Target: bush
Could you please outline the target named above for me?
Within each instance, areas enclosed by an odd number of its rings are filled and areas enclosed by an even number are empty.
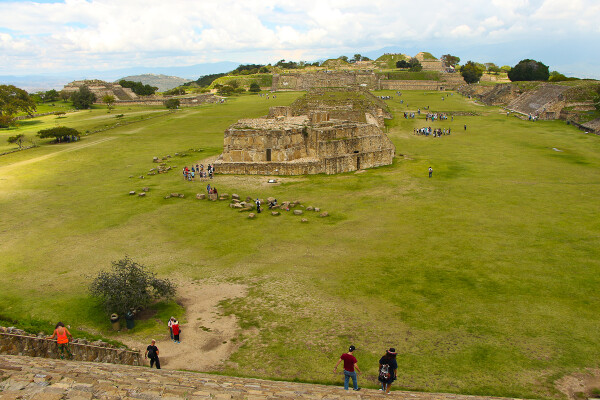
[[[550,75],[548,66],[547,66],[540,62],[530,59],[526,59],[521,61],[514,67],[508,72],[508,76],[511,81],[547,81]]]
[[[250,92],[257,93],[261,91],[261,89],[258,83],[256,82],[252,82],[250,85],[249,90]]]
[[[18,134],[14,136],[12,136],[7,139],[8,143],[13,144],[17,144],[20,150],[22,147],[25,141],[26,141],[25,136],[24,134]]]
[[[475,83],[479,81],[483,73],[482,68],[472,61],[468,61],[465,65],[463,65],[460,69],[461,74],[466,82],[470,84]]]
[[[164,105],[169,109],[177,109],[180,105],[180,100],[178,99],[169,99],[164,102]]]
[[[57,143],[64,142],[69,142],[76,139],[80,137],[80,133],[77,129],[62,126],[41,130],[36,134],[41,138],[55,138]]]
[[[71,99],[75,108],[80,109],[89,109],[92,104],[97,100],[95,94],[90,91],[86,86],[82,86],[79,90],[71,95]]]
[[[145,267],[126,256],[120,260],[112,262],[112,272],[101,271],[89,286],[90,295],[101,300],[108,315],[114,313],[124,315],[131,310],[139,310],[147,307],[154,301],[162,298],[169,299],[175,295],[176,287],[170,280],[157,278],[152,272],[147,271]]]

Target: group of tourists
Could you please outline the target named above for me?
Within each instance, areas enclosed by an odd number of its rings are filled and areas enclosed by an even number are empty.
[[[270,97],[271,95],[273,99],[276,99],[276,94],[272,93],[273,94],[265,93],[258,93],[259,98],[260,97],[264,97],[268,100]]]
[[[209,163],[205,171],[203,164],[196,164],[191,166],[191,169],[186,166],[184,167],[182,172],[185,180],[194,181],[197,175],[201,181],[205,180],[209,178],[212,179],[214,172],[214,166]]]
[[[206,190],[207,188],[207,194],[211,195],[215,195],[218,196],[218,192],[216,187],[213,187],[209,184],[208,183]]]
[[[381,384],[380,390],[388,394],[390,393],[391,385],[397,378],[397,371],[398,367],[396,359],[396,352],[394,348],[390,348],[379,360],[379,369],[378,380]],[[344,374],[344,389],[349,391],[349,380],[352,379],[353,386],[353,390],[358,391],[359,389],[357,377],[357,373],[361,372],[358,366],[358,362],[353,353],[356,349],[355,345],[351,345],[348,352],[341,355],[333,371],[336,372],[340,363],[343,362]]]
[[[391,96],[379,96],[378,95],[379,99],[384,100],[390,100],[394,98]]]
[[[426,116],[426,121],[431,120],[431,121],[440,120],[448,120],[448,116],[444,113],[427,113]],[[452,115],[451,117],[451,121],[455,120],[454,119]]]
[[[528,115],[528,120],[530,121],[534,121],[534,122],[538,120],[539,116],[531,114]],[[508,113],[507,114],[508,116]]]
[[[421,128],[414,128],[413,132],[414,132],[415,135],[422,135],[427,136],[431,135],[434,137],[440,137],[443,135],[450,135],[451,133],[451,128],[446,129],[438,128],[433,129],[430,127],[425,127]]]

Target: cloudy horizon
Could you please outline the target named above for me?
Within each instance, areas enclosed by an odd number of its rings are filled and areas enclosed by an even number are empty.
[[[447,52],[459,56],[462,61],[493,62],[499,65],[513,65],[523,58],[533,58],[566,75],[600,79],[600,4],[595,0],[455,0],[451,1],[431,0],[424,4],[399,0],[307,0],[300,2],[289,0],[253,1],[215,0],[162,2],[154,0],[64,0],[10,1],[0,0],[0,75],[17,75],[59,73],[88,69],[101,71],[141,66],[157,68],[229,61],[240,63],[274,63],[281,59],[311,61],[358,53],[373,56],[384,50],[414,54],[420,51],[428,51],[439,57]]]

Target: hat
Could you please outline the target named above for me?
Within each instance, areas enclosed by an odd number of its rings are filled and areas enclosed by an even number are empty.
[[[387,350],[387,353],[392,355],[396,355],[396,353],[395,348],[389,348],[391,349]]]
[[[353,345],[352,344],[349,348],[349,352],[352,352],[356,350],[356,347]]]

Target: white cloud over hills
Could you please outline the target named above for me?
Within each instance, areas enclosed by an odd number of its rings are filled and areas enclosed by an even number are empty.
[[[268,0],[258,1],[212,0],[188,1],[126,0],[0,1],[0,74],[26,74],[90,68],[100,69],[121,68],[138,65],[155,66],[185,65],[226,60],[240,62],[273,62],[280,59],[311,60],[344,54],[364,53],[383,48],[406,48],[430,51],[437,55],[449,52],[464,59],[511,64],[522,58],[536,58],[556,69],[567,66],[580,76],[600,76],[596,67],[600,62],[600,2],[596,0],[429,0],[425,2],[398,0]]]

